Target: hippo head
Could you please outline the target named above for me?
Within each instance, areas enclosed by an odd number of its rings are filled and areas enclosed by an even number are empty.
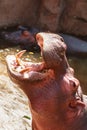
[[[2,43],[6,43],[6,46],[8,43],[9,46],[13,46],[18,45],[23,49],[25,49],[29,51],[34,51],[34,52],[38,51],[39,53],[40,49],[37,43],[36,44],[35,35],[36,34],[35,29],[33,29],[29,30],[28,28],[21,26],[17,26],[19,27],[15,27],[15,29],[10,28],[12,27],[5,29],[4,28],[2,32],[0,32],[0,39],[4,42]]]
[[[30,107],[32,115],[32,122],[33,126],[32,127],[38,130],[60,130],[67,130],[65,129],[66,125],[62,125],[63,123],[68,124],[73,122],[76,118],[80,117],[83,113],[84,107],[85,107],[82,96],[82,93],[79,81],[74,77],[74,73],[70,67],[68,63],[65,55],[66,47],[63,40],[59,35],[51,33],[38,33],[36,36],[37,42],[41,49],[41,54],[44,62],[38,63],[27,62],[20,59],[23,54],[25,51],[20,52],[16,55],[9,55],[6,57],[8,73],[13,82],[17,83],[24,91],[27,95],[29,99]]]

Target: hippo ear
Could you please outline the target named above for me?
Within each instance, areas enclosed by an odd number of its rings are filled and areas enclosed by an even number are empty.
[[[78,116],[83,109],[84,109],[85,105],[86,104],[82,101],[80,100],[77,100],[76,106],[78,110]]]
[[[69,106],[70,108],[67,114],[67,116],[70,122],[70,118],[71,120],[74,119],[75,115],[76,116],[82,115],[81,114],[84,110],[85,105],[83,101],[79,100],[76,99],[76,100],[70,102]]]

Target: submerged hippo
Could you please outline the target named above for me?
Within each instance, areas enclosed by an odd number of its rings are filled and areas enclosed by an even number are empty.
[[[67,46],[67,54],[69,55],[81,57],[85,57],[86,59],[87,55],[87,41],[82,40],[72,36],[65,34],[60,34],[64,39],[65,42]]]
[[[21,60],[21,57],[25,51],[25,50],[20,52],[16,55],[9,55],[6,57],[8,73],[12,81],[18,84],[24,91],[28,97],[29,99],[29,105],[31,110],[32,118],[32,130],[87,130],[87,108],[86,98],[84,98],[80,85],[80,82],[74,76],[74,71],[69,65],[65,54],[66,50],[66,46],[64,42],[63,38],[56,34],[50,33],[38,33],[36,36],[37,42],[41,49],[41,54],[43,58],[43,61],[39,63],[26,62]]]
[[[40,51],[40,49],[37,43],[36,42],[35,36],[38,31],[37,29],[25,27],[26,26],[20,26],[16,27],[13,27],[15,28],[10,27],[6,29],[2,29],[0,32],[0,40],[2,40],[1,43],[3,42],[3,44],[7,44],[9,46],[14,46],[18,45],[23,49],[25,49],[29,51],[35,51],[33,52],[38,51],[36,52]]]

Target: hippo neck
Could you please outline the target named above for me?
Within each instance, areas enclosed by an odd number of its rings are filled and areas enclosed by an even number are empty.
[[[64,120],[61,120],[61,116],[59,120],[54,120],[53,118],[52,122],[50,119],[50,121],[45,118],[44,120],[44,118],[40,118],[36,117],[36,114],[35,116],[33,112],[32,115],[33,113],[32,124],[32,129],[35,130],[81,130],[79,129],[84,127],[84,130],[85,130],[87,129],[87,128],[85,129],[85,127],[87,123],[87,113],[86,116],[84,112],[83,116],[77,118],[76,117],[74,121],[68,123],[65,121],[64,123]],[[35,120],[36,119],[38,120]]]
[[[75,120],[72,124],[69,129],[72,130],[81,130],[79,129],[83,130],[87,130],[87,109],[86,111],[87,107],[85,110],[84,108],[84,111],[80,117],[77,118],[79,119],[75,119]]]
[[[48,117],[41,117],[41,116],[37,114],[32,111],[32,129],[35,130],[67,130],[67,126],[66,123],[62,122],[59,118],[59,120],[55,119],[50,120],[52,119],[48,119]]]

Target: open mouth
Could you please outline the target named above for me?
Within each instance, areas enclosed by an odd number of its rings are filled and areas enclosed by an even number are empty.
[[[54,61],[57,66],[60,62],[59,53],[61,51],[57,52],[59,54],[56,54],[56,51],[54,56],[54,49],[55,47],[53,47],[53,43],[49,44],[49,47],[48,44],[50,38],[53,39],[54,42],[55,38],[53,38],[54,34],[45,34],[41,33],[43,34],[37,34],[36,37],[37,43],[39,46],[41,50],[41,54],[43,59],[43,61],[39,63],[26,62],[22,60],[21,59],[22,55],[26,52],[25,50],[21,51],[15,55],[8,55],[6,58],[7,65],[8,71],[12,77],[17,78],[18,76],[18,79],[23,80],[23,79],[28,80],[34,81],[35,80],[41,80],[48,76],[49,74],[52,79],[54,73],[53,68],[55,66],[54,63]],[[57,49],[60,50],[62,48],[60,44],[56,43],[58,44],[55,46],[58,46]],[[52,55],[50,54],[49,50],[51,47]],[[43,51],[44,45],[46,50]],[[59,36],[57,39],[59,43]],[[59,58],[57,61],[57,57]],[[55,41],[54,44],[55,45]],[[53,59],[52,57],[53,55]],[[49,62],[50,61],[52,62]]]
[[[46,68],[45,63],[46,62],[42,62],[36,63],[28,62],[21,60],[22,55],[27,51],[25,50],[23,50],[21,51],[15,55],[8,55],[6,58],[7,65],[8,71],[12,77],[17,78],[17,76],[19,80],[23,80],[23,79],[32,81],[37,80],[41,80],[45,78],[47,74],[48,71],[50,71]]]

